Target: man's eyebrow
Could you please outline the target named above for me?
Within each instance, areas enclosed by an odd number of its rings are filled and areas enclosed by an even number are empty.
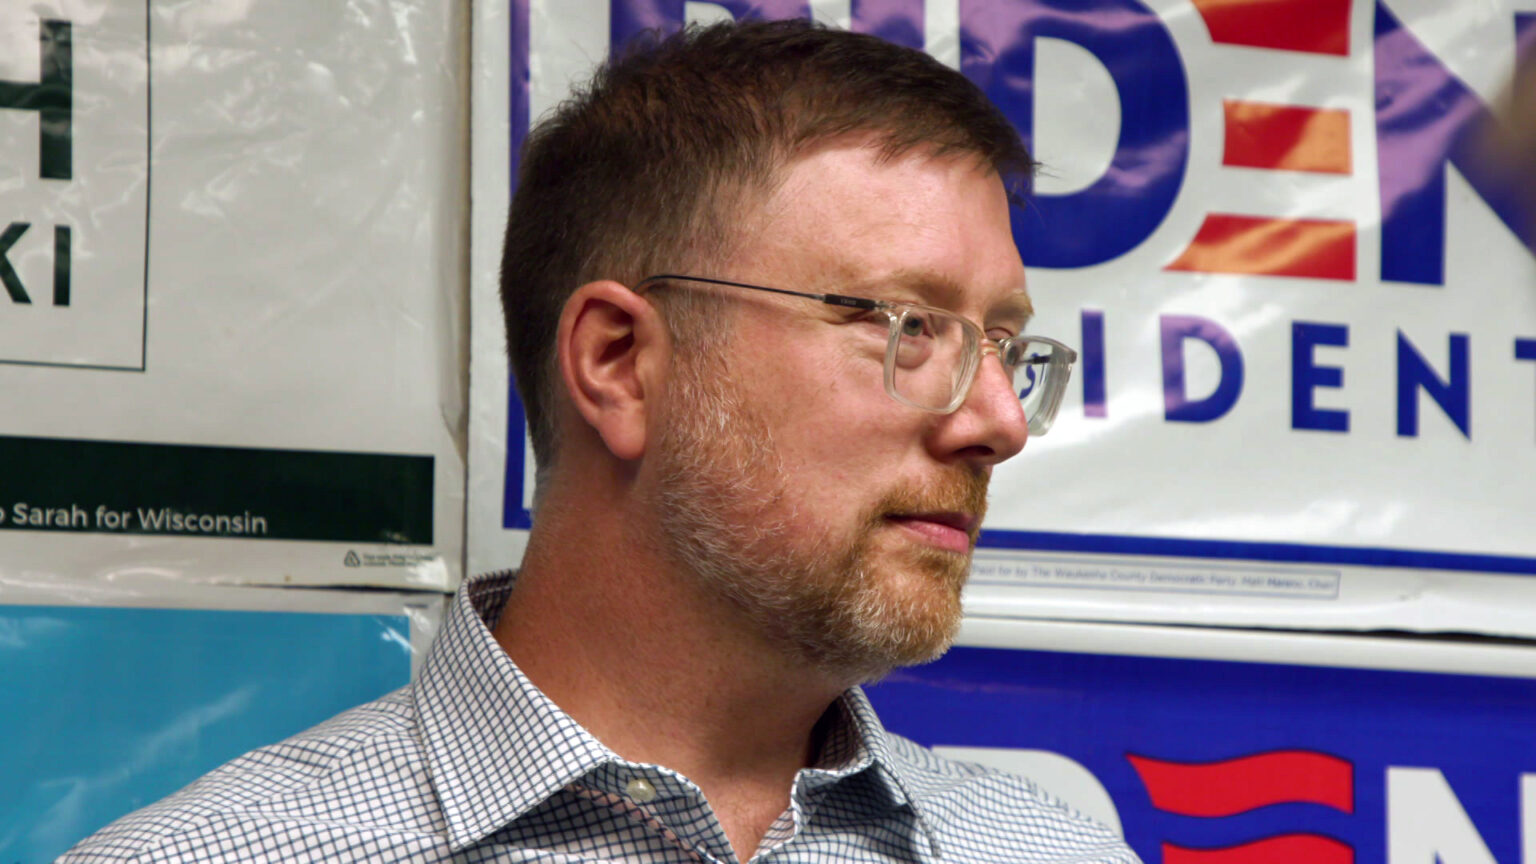
[[[924,269],[906,269],[896,271],[881,277],[873,290],[889,292],[899,290],[907,292],[928,305],[951,308],[959,303],[965,293],[964,287],[948,277]]]
[[[897,271],[876,278],[861,280],[847,284],[839,293],[884,300],[900,299],[891,295],[906,292],[921,302],[942,308],[957,309],[967,292],[966,288],[949,278],[921,268]],[[987,316],[989,320],[1001,320],[1017,323],[1021,329],[1034,315],[1033,305],[1026,291],[1020,288],[988,307]]]
[[[991,314],[1009,322],[1017,322],[1020,330],[1034,317],[1034,310],[1030,296],[1021,289],[1009,295],[1002,301],[993,307]]]

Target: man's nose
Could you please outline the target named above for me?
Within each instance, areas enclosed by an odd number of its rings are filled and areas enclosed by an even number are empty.
[[[1020,452],[1027,441],[1028,429],[1022,403],[1014,391],[1012,379],[994,350],[985,350],[967,396],[958,409],[946,418],[936,431],[934,446],[948,458],[960,459],[988,466],[1004,461]]]

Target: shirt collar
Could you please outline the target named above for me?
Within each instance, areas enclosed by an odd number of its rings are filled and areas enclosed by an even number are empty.
[[[913,773],[915,767],[893,756],[889,735],[862,689],[855,686],[844,693],[834,707],[843,713],[846,721],[834,724],[823,749],[822,765],[840,759],[843,766],[831,770],[846,777],[867,769],[874,786],[882,796],[886,805],[893,808],[907,807],[911,809],[926,840],[934,861],[941,858],[939,842],[925,803],[924,786]]]
[[[452,848],[457,851],[483,839],[594,768],[619,758],[552,702],[520,671],[490,632],[512,587],[515,575],[505,572],[467,580],[456,594],[444,624],[421,671],[414,693],[432,780],[444,812]]]
[[[413,689],[431,779],[445,814],[451,847],[457,852],[494,833],[574,781],[607,763],[624,761],[557,706],[524,675],[490,633],[515,583],[515,572],[505,571],[467,579],[455,596]],[[834,705],[818,764],[799,773],[796,787],[810,794],[868,771],[867,786],[879,800],[865,800],[865,805],[896,809],[910,806],[937,859],[937,839],[922,806],[920,784],[901,760],[893,758],[888,734],[861,688],[847,690]]]

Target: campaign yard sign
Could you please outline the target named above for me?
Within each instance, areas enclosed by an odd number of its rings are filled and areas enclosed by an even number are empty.
[[[472,268],[472,398],[469,555],[471,570],[515,562],[527,533],[533,474],[520,404],[507,376],[494,283],[500,233],[520,147],[529,127],[611,50],[645,31],[728,17],[811,17],[927,50],[981,86],[1019,129],[1044,168],[1013,225],[1039,315],[1030,329],[1073,343],[1081,357],[1057,426],[998,469],[967,602],[973,614],[1342,628],[1391,627],[1536,635],[1536,620],[1508,611],[1536,600],[1536,486],[1517,479],[1536,475],[1536,279],[1525,190],[1480,146],[1532,31],[1533,13],[1513,1],[1448,5],[1427,0],[948,0],[868,2],[617,0],[518,0],[482,10],[476,30],[476,117],[505,119],[475,131],[477,190]]]
[[[956,757],[989,762],[1030,775],[1073,806],[1122,829],[1127,840],[1148,864],[1253,864],[1270,861],[1486,864],[1536,861],[1536,745],[1528,731],[1536,704],[1536,677],[1524,676],[1453,673],[1361,665],[1356,667],[1166,655],[1144,656],[961,646],[931,665],[898,671],[868,692],[888,728]],[[1355,646],[1352,663],[1369,647],[1390,655],[1395,645]],[[1273,640],[1305,641],[1309,636],[1272,636]]]

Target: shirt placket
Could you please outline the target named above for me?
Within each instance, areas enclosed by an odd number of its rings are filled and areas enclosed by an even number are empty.
[[[616,817],[640,827],[657,845],[684,856],[685,860],[715,864],[734,864],[735,860],[723,828],[699,789],[685,778],[660,767],[625,763],[608,763],[567,787],[570,792],[608,811]]]

